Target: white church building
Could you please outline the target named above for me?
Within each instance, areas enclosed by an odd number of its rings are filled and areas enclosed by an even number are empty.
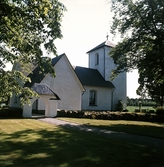
[[[23,117],[31,117],[32,113],[32,110],[41,110],[45,112],[45,116],[49,117],[53,117],[57,115],[57,110],[114,110],[119,99],[126,103],[126,73],[122,73],[116,78],[112,81],[110,81],[110,77],[112,70],[116,68],[116,66],[113,61],[109,54],[110,49],[115,46],[108,40],[88,51],[89,63],[89,68],[77,66],[73,67],[67,57],[65,53],[52,59],[52,64],[54,68],[56,73],[56,77],[54,78],[47,74],[46,76],[39,73],[39,68],[37,67],[32,71],[34,72],[28,75],[31,79],[31,83],[27,83],[23,86],[29,87],[40,95],[40,98],[35,98],[31,99],[31,104],[23,106]],[[14,95],[10,100],[10,107],[20,107],[19,97]],[[16,71],[17,69],[12,68]]]

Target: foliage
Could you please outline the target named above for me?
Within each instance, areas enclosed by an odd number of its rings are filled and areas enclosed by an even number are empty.
[[[136,98],[131,98],[127,97],[127,106],[138,106],[139,101],[143,102],[142,103],[142,106],[156,106],[156,102],[154,100],[150,99]]]
[[[138,69],[139,75],[139,86],[137,90],[137,94],[144,97],[148,95],[149,96],[154,99],[156,99],[161,106],[164,102],[164,65],[164,22],[164,1],[154,0],[141,0],[137,1],[133,0],[112,0],[112,11],[114,11],[113,21],[113,25],[111,27],[111,33],[115,34],[120,32],[122,40],[116,47],[111,50],[110,54],[117,66],[116,70],[114,70],[112,77],[117,77],[118,73],[126,71],[127,72],[133,69]]]
[[[141,108],[141,112],[144,113],[149,113],[147,114],[151,113],[149,114],[154,113],[155,113],[155,108],[151,106],[142,106]],[[127,106],[128,113],[129,112],[139,112],[139,106]]]
[[[156,109],[156,113],[160,115],[164,115],[164,106],[158,106]]]
[[[0,109],[0,118],[22,118],[22,116],[23,110],[19,108],[20,109],[16,108],[12,108],[4,107]]]
[[[122,100],[118,100],[118,102],[115,107],[115,110],[118,111],[123,111],[125,109],[124,106],[124,102]]]
[[[144,113],[126,112],[122,112],[100,111],[72,111],[62,110],[57,112],[57,117],[61,117],[78,118],[87,118],[91,119],[108,120],[129,120],[138,121],[155,122],[164,122],[164,116],[160,116],[155,114],[148,113]]]
[[[30,92],[29,88],[22,88],[22,84],[23,84],[29,80],[24,74],[30,72],[30,67],[31,62],[35,62],[37,64],[42,67],[45,62],[42,58],[43,54],[43,48],[49,55],[51,52],[56,56],[56,48],[54,42],[55,38],[62,38],[60,27],[60,23],[63,15],[63,11],[66,8],[57,0],[1,0],[0,3],[0,100],[7,100],[14,92],[16,95],[21,94],[25,94],[27,98],[35,94],[31,90]],[[16,71],[5,71],[6,63],[12,63],[10,64],[18,63],[21,67],[22,72]],[[50,61],[46,61],[50,63],[46,67],[46,71],[42,71],[45,73],[51,73],[54,77],[55,73],[51,65]]]

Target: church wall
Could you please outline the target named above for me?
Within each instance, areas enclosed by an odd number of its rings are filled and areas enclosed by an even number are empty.
[[[113,107],[115,107],[115,106],[118,102],[118,100],[122,100],[125,104],[126,102],[126,95],[127,97],[126,92],[127,92],[126,83],[127,85],[126,80],[126,73],[122,73],[120,74],[112,81],[110,81],[114,84],[115,88],[114,92],[113,93]],[[109,55],[110,48],[108,47],[106,47],[106,51],[105,68],[105,80],[110,80],[110,77],[113,69],[116,69],[116,65],[115,65],[113,60]]]
[[[110,77],[112,72],[112,70],[116,68],[116,64],[115,66],[113,59],[109,56],[110,47],[106,46],[105,46],[101,48],[100,48],[89,53],[89,67],[95,69],[97,69],[99,71],[106,81],[110,81]],[[127,90],[126,85],[126,73],[121,73],[112,81],[111,81],[115,87],[115,89],[113,93],[113,105],[112,109],[114,109],[116,104],[118,103],[118,100],[122,100],[125,104],[126,102],[126,94]],[[99,53],[99,64],[97,65],[95,65],[95,54],[98,53]]]
[[[54,68],[55,68],[56,76],[57,77],[53,78],[48,75],[47,75],[41,83],[47,84],[59,97],[61,100],[58,101],[58,109],[69,110],[81,110],[81,100],[82,88],[79,83],[79,81],[76,76],[71,65],[68,62],[67,58],[64,56],[62,56],[60,60],[57,63]]]
[[[20,101],[19,97],[14,94],[13,94],[11,98],[10,99],[10,107],[17,108],[21,107],[20,106]]]
[[[112,70],[116,68],[116,65],[115,65],[113,60],[110,56],[109,54],[110,48],[106,46],[105,49],[105,75],[104,79],[107,81],[112,80],[110,78],[112,71]]]
[[[112,93],[112,89],[107,88],[97,87],[85,86],[85,91],[83,95],[82,96],[82,109],[85,110],[111,110],[111,102],[112,98],[111,97]],[[95,90],[96,92],[96,106],[90,106],[89,104],[90,94],[90,90]]]
[[[114,107],[118,102],[118,100],[120,100],[124,102],[126,107],[126,98],[127,96],[126,91],[127,93],[126,89],[127,91],[126,83],[127,85],[126,80],[126,73],[120,73],[122,74],[118,74],[120,75],[112,81],[115,87],[115,89],[113,93],[113,101]]]
[[[98,49],[100,50],[96,50],[89,53],[89,68],[96,69],[100,72],[100,73],[104,78],[104,71],[105,73],[104,68],[104,49],[102,48]],[[99,62],[96,66],[96,54],[99,54]]]

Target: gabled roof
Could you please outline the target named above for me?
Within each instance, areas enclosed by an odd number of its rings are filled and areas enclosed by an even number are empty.
[[[62,56],[66,56],[64,52],[63,54],[62,54],[58,56],[53,58],[52,61],[52,66],[53,66],[59,61]]]
[[[95,47],[87,52],[88,53],[89,53],[102,47],[106,46],[111,47],[116,47],[114,46],[116,45],[111,42],[107,40],[107,41],[104,42]]]
[[[88,68],[76,66],[75,69],[75,71],[79,79],[83,85],[88,86],[104,87],[114,88],[114,85],[109,81],[105,81],[105,80],[98,71],[99,70]]]
[[[41,70],[39,66],[38,66],[32,71],[33,72],[28,75],[28,76],[31,80],[31,82],[28,82],[23,86],[31,88],[34,84],[35,83],[40,83],[44,78],[45,76],[46,75],[40,72]],[[66,54],[62,54],[62,55],[56,57],[52,59],[52,64],[53,66],[58,62],[61,57],[65,55]]]
[[[35,83],[31,88],[31,89],[40,95],[50,95],[55,96],[55,100],[60,100],[60,98],[58,96],[48,85],[44,84]]]

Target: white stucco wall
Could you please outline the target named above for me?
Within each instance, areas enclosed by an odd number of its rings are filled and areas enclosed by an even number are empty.
[[[99,87],[95,87],[85,86],[85,90],[86,90],[82,96],[82,109],[85,110],[111,110],[111,95],[112,89]],[[89,100],[90,90],[95,90],[97,91],[96,104],[98,105],[94,106],[89,106]]]
[[[44,110],[45,110],[45,102],[41,99],[43,98],[39,98],[37,102],[36,100],[33,104],[33,109]]]
[[[81,110],[81,97],[83,89],[83,88],[76,75],[71,65],[70,65],[66,56],[62,56],[59,61],[58,61],[54,67],[55,68],[56,76],[57,77],[53,78],[48,75],[45,77],[41,83],[47,84],[59,97],[61,100],[58,101],[58,109],[69,110]]]
[[[126,77],[126,73],[120,73],[115,79],[111,81],[115,87],[115,89],[113,93],[113,109],[115,109],[115,106],[118,102],[118,100],[122,100],[125,104],[126,107],[127,88],[126,86],[127,84]],[[113,60],[109,55],[110,48],[108,47],[104,47],[106,48],[105,50],[106,54],[105,67],[105,80],[111,80],[110,77],[113,69],[116,69],[116,65],[115,65]]]
[[[10,107],[18,108],[19,106],[19,102],[20,104],[19,99],[19,98],[15,96],[15,95],[14,93],[10,99],[10,105],[9,103]]]
[[[95,50],[89,53],[89,68],[97,69],[103,77],[105,76],[105,72],[104,67],[105,63],[104,65],[105,61],[104,63],[104,55],[105,57],[104,53],[104,49],[106,48],[101,48],[97,50]],[[99,64],[97,65],[95,65],[95,57],[97,56],[95,56],[98,52],[99,56]]]
[[[126,93],[127,88],[126,73],[121,73],[119,76],[112,81],[115,86],[115,89],[113,93],[113,106],[115,106],[118,102],[118,100],[120,100],[124,102],[126,108],[126,103],[127,91]]]
[[[110,47],[106,46],[105,46],[101,48],[100,48],[89,53],[89,67],[95,69],[97,69],[107,82],[108,81],[110,80],[110,78],[112,70],[116,68],[116,66],[113,61],[113,60],[109,55]],[[115,87],[115,89],[113,93],[113,108],[112,108],[113,110],[115,106],[118,102],[118,100],[122,100],[125,104],[126,105],[127,88],[126,85],[126,73],[121,73],[112,81],[111,81]],[[95,65],[95,54],[98,53],[99,55],[99,64],[97,65]]]
[[[54,96],[46,95],[41,95],[40,99],[42,99],[44,101],[45,105],[45,116],[48,117],[55,117],[57,114],[57,104],[58,100],[49,100]],[[25,104],[23,107],[23,117],[27,117],[27,118],[32,116],[32,109],[33,103],[38,99],[34,97],[33,99],[30,99],[30,104]]]

